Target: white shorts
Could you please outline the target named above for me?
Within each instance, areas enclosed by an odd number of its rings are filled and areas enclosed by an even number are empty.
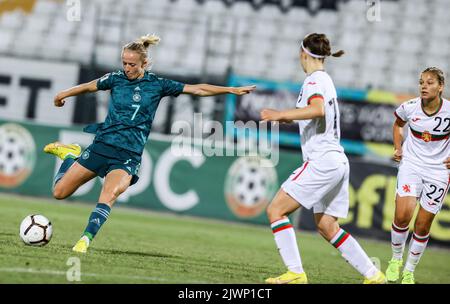
[[[310,209],[313,207],[313,213],[322,213],[341,218],[346,218],[348,213],[349,205],[349,165],[348,161],[310,161],[304,163],[300,168],[296,169],[288,179],[282,184],[281,188],[294,199],[305,208]]]
[[[401,197],[410,196],[416,197],[419,201],[422,208],[431,213],[437,214],[441,209],[449,187],[449,175],[447,169],[439,170],[434,170],[421,168],[409,162],[401,162],[399,168],[397,178],[397,189],[396,193]]]

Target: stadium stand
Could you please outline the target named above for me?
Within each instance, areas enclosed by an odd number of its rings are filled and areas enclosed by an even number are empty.
[[[436,65],[445,71],[449,69],[450,32],[438,30],[445,25],[450,2],[442,0],[421,1],[415,0],[382,1],[380,13],[381,20],[372,22],[367,19],[368,6],[366,1],[357,0],[343,1],[323,1],[320,8],[298,5],[299,1],[291,1],[291,6],[284,11],[272,1],[230,1],[210,0],[206,1],[186,0],[165,1],[147,0],[120,1],[114,0],[96,0],[82,2],[81,22],[67,20],[67,9],[64,1],[48,0],[36,0],[30,12],[18,9],[3,9],[0,13],[0,54],[64,61],[76,61],[86,65],[94,64],[102,67],[113,68],[120,67],[120,47],[126,42],[146,33],[156,33],[162,37],[161,44],[151,52],[156,65],[152,66],[155,72],[197,76],[223,76],[230,67],[238,74],[278,80],[299,81],[298,42],[304,35],[312,31],[325,32],[335,44],[335,49],[344,49],[348,55],[338,60],[330,60],[329,67],[337,86],[355,88],[375,88],[401,93],[416,93],[416,77],[425,66]]]

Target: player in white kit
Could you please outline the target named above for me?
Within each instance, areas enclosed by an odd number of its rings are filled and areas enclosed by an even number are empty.
[[[349,165],[348,160],[340,143],[340,128],[339,111],[336,92],[332,79],[324,70],[324,59],[328,56],[340,57],[343,51],[331,54],[330,42],[324,34],[313,33],[308,35],[303,39],[300,51],[300,60],[302,68],[307,75],[302,87],[295,109],[280,111],[269,109],[261,110],[261,120],[285,122],[297,121],[299,125],[302,151],[304,163],[285,181],[267,209],[267,213],[279,252],[288,271],[280,276],[267,279],[266,283],[277,284],[298,284],[307,283],[307,278],[303,268],[294,229],[287,216],[302,206],[308,209],[313,208],[314,217],[319,233],[336,248],[340,251],[343,257],[360,273],[365,277],[364,283],[385,283],[385,275],[377,269],[364,251],[353,237],[339,226],[337,218],[345,218],[348,212],[349,204]]]
[[[393,256],[386,271],[387,281],[397,281],[400,276],[400,271],[403,264],[403,253],[409,230],[409,225],[416,207],[416,200],[420,202],[419,210],[416,217],[413,234],[410,242],[408,258],[402,273],[402,284],[415,284],[414,271],[426,247],[429,237],[430,228],[434,218],[441,208],[449,186],[449,173],[445,163],[450,151],[449,137],[450,133],[450,102],[441,97],[444,85],[444,75],[440,69],[432,67],[424,70],[421,74],[419,85],[421,96],[403,103],[395,112],[396,120],[393,127],[394,159],[400,162],[398,171],[395,210],[395,216],[391,231],[391,244]],[[409,133],[403,143],[403,127],[407,124]]]

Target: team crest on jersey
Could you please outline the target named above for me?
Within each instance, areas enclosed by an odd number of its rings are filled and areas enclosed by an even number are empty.
[[[431,135],[428,131],[424,131],[422,134],[422,140],[426,142],[432,141],[431,140],[432,136]]]
[[[138,87],[137,86],[134,90],[133,101],[136,102],[140,102],[141,98],[140,92],[140,88]]]
[[[404,186],[403,184],[403,188],[402,186],[404,192],[406,193],[410,193],[411,191],[410,185],[406,184]]]

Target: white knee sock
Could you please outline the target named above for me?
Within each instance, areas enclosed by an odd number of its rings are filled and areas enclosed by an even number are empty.
[[[302,273],[304,272],[298,247],[297,243],[294,229],[290,222],[288,218],[283,218],[272,223],[271,227],[277,247],[284,263],[289,270],[296,273]]]
[[[370,259],[358,243],[351,235],[342,229],[340,229],[334,237],[330,241],[331,244],[340,251],[344,259],[358,271],[362,275],[367,278],[374,276],[378,271]]]
[[[428,242],[429,238],[429,234],[425,236],[418,236],[417,234],[413,233],[413,237],[411,238],[408,257],[405,265],[405,269],[409,271],[414,272],[415,268],[419,262],[420,259],[424,252]]]
[[[402,260],[406,241],[408,237],[409,232],[409,228],[408,226],[403,228],[397,226],[393,223],[392,222],[391,233],[391,246],[393,255],[392,257],[393,259]]]

